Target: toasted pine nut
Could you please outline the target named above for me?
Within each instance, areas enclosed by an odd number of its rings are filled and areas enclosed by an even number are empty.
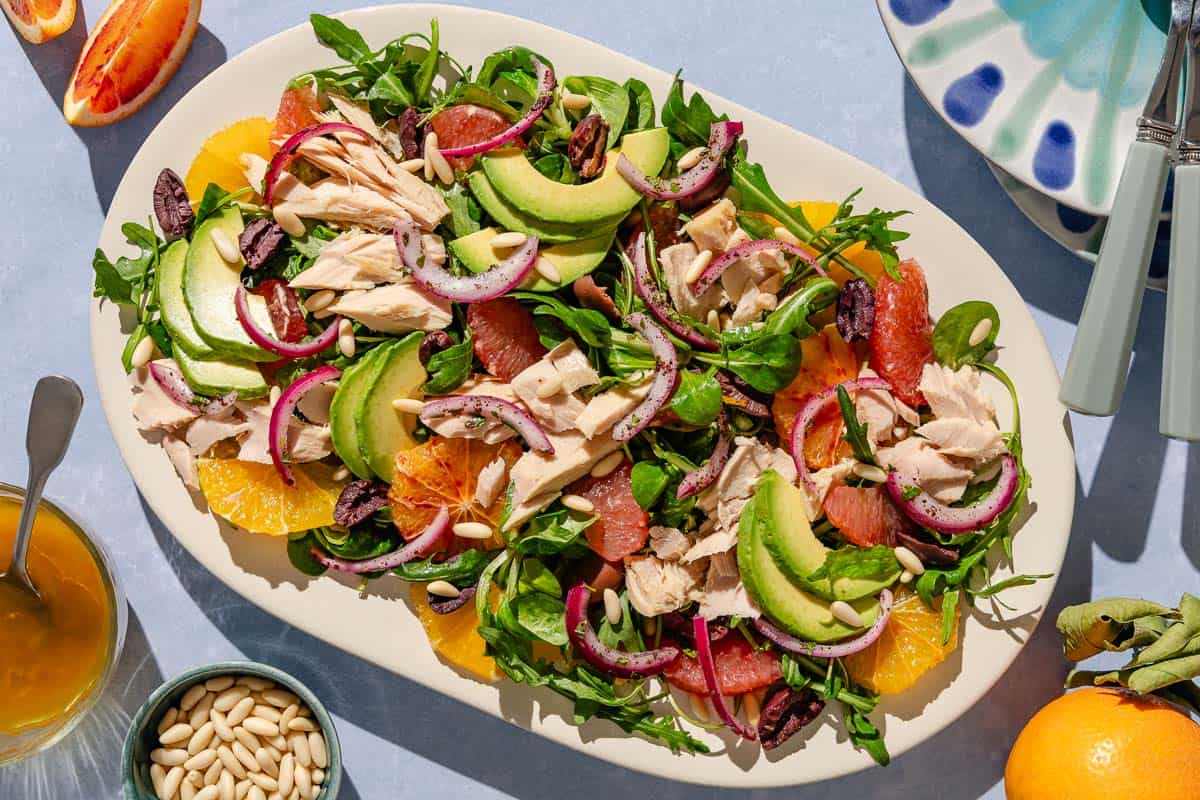
[[[318,786],[324,782],[325,774],[324,770],[320,768],[316,768],[311,771],[311,779],[314,786]]]
[[[751,727],[756,729],[760,720],[761,709],[761,705],[757,696],[754,692],[750,692],[743,695],[743,711],[746,721]]]
[[[477,522],[460,522],[453,525],[453,533],[460,538],[475,539],[486,539],[493,536],[493,529],[489,526],[485,524]]]
[[[289,723],[289,731],[296,731],[307,732],[319,730],[316,724],[311,718],[298,716]]]
[[[305,733],[301,732],[292,733],[288,738],[288,743],[295,757],[297,765],[307,768],[312,765],[311,757],[311,753]]]
[[[199,728],[205,721],[209,719],[214,702],[217,695],[207,691],[205,695],[192,710],[189,717],[189,724],[195,729]]]
[[[256,772],[259,768],[257,761],[251,751],[239,740],[232,745],[232,752],[237,759],[246,769],[248,773]]]
[[[218,695],[213,702],[213,707],[217,710],[228,714],[242,699],[249,696],[250,691],[246,686],[235,686],[228,689]]]
[[[339,351],[346,357],[351,358],[355,355],[356,349],[356,340],[352,332],[349,334],[339,334],[337,338],[338,346]]]
[[[235,744],[241,744],[243,748],[251,754],[257,750],[261,746],[261,742],[252,732],[248,731],[242,725],[234,728],[235,737],[237,741]],[[233,752],[237,753],[236,746]]]
[[[270,721],[256,716],[250,716],[243,722],[242,727],[246,730],[258,736],[269,737],[276,735],[280,732],[276,723]]]
[[[278,765],[273,759],[267,748],[263,747],[258,749],[255,754],[256,759],[264,772],[274,778],[278,778]]]
[[[711,263],[713,258],[713,254],[711,250],[702,250],[691,262],[685,275],[685,282],[690,285],[695,283],[701,276]]]
[[[131,356],[131,364],[135,369],[139,369],[145,366],[152,360],[155,350],[155,342],[151,336],[145,335],[137,344]]]
[[[862,479],[877,483],[886,483],[888,479],[887,473],[878,466],[861,462],[856,462],[853,466],[852,470],[853,474]]]
[[[490,245],[493,250],[504,250],[519,247],[524,244],[528,240],[526,234],[516,231],[508,231],[497,235],[491,240]]]
[[[588,108],[592,103],[591,98],[587,95],[573,93],[564,89],[561,94],[561,104],[563,108],[570,110],[583,110]]]
[[[407,414],[418,415],[423,411],[425,404],[423,401],[413,398],[398,398],[392,401],[392,405],[395,410]]]
[[[427,584],[426,588],[428,593],[438,597],[453,598],[459,597],[461,593],[457,587],[445,580],[436,580]]]
[[[854,608],[844,601],[836,600],[830,606],[830,610],[834,618],[850,627],[857,628],[861,628],[865,624],[861,616]]]
[[[595,506],[593,502],[587,498],[576,494],[568,494],[561,497],[561,502],[566,508],[583,513],[590,514],[595,511]]]
[[[280,398],[282,394],[282,389],[277,385],[271,387],[269,394],[269,405],[274,406]]]
[[[282,716],[280,711],[272,706],[262,704],[258,704],[253,707],[251,715],[271,722],[278,725]]]
[[[268,739],[268,744],[282,751],[286,751],[288,748],[288,741],[282,733],[279,735]]]
[[[904,546],[897,546],[894,551],[897,560],[904,568],[915,576],[923,574],[925,570],[923,563],[919,557],[911,550]]]
[[[262,692],[262,699],[271,705],[281,709],[285,709],[290,705],[299,703],[299,698],[291,692],[283,689],[273,688]]]
[[[973,329],[969,337],[968,342],[969,346],[974,347],[982,343],[990,334],[992,330],[993,323],[991,318],[984,318],[979,321]]]
[[[901,574],[899,579],[902,584],[907,584],[911,583],[915,576],[909,570],[904,570]]]
[[[196,787],[204,786],[204,775],[200,771],[194,770],[190,770],[185,774],[184,783],[190,783]]]
[[[246,800],[267,800],[267,794],[260,786],[251,784],[246,796]]]
[[[194,734],[194,730],[188,723],[177,723],[159,735],[159,742],[164,745],[170,745],[179,744],[187,741]]]
[[[707,698],[697,694],[689,693],[690,703],[694,716],[700,721],[705,723],[709,722],[711,718]]]
[[[235,727],[242,724],[247,717],[251,714],[255,706],[255,702],[252,697],[248,696],[238,701],[236,705],[228,712],[226,719],[228,725]]]
[[[323,735],[318,732],[310,732],[307,738],[311,757],[313,764],[318,768],[324,768],[328,765],[326,745]]]
[[[625,457],[623,451],[618,450],[606,456],[595,464],[592,468],[590,472],[591,477],[602,478],[610,474],[618,468],[623,462]]]
[[[343,465],[336,470],[333,474],[332,479],[338,482],[347,480],[350,476],[350,471],[347,467]]]
[[[244,778],[235,784],[235,800],[245,800],[248,794],[249,790],[253,785],[248,779]]]
[[[269,679],[264,678],[254,675],[243,675],[237,679],[236,684],[247,686],[252,692],[260,692],[274,687],[275,683]]]
[[[280,716],[279,723],[280,730],[282,731],[286,730],[290,721],[298,715],[299,709],[299,704],[293,703],[283,710]]]
[[[207,770],[218,757],[215,749],[206,749],[190,757],[183,765],[186,770]]]
[[[403,170],[413,174],[423,171],[425,164],[425,160],[421,158],[415,158],[400,162],[398,166]]]
[[[224,766],[239,781],[246,778],[246,770],[239,758],[237,758],[232,749],[227,745],[222,744],[217,749],[218,757]],[[240,743],[235,742],[234,747]]]
[[[236,789],[233,775],[229,771],[222,770],[218,780],[218,784],[220,800],[235,800]]]
[[[539,383],[535,390],[536,396],[540,399],[547,399],[559,393],[563,387],[563,381],[560,373],[554,372],[552,376]]]
[[[622,616],[622,609],[619,598],[615,591],[611,588],[606,588],[602,594],[606,618],[610,625],[615,626],[621,623]]]
[[[204,685],[207,691],[218,693],[222,692],[234,685],[235,679],[231,676],[219,676],[206,680]]]
[[[279,766],[279,773],[277,777],[278,788],[281,795],[290,794],[294,784],[295,756],[290,752],[284,754]]]
[[[207,692],[203,684],[198,684],[193,686],[182,696],[179,707],[181,712],[186,713],[191,711],[201,700]]]
[[[336,298],[336,294],[333,290],[327,289],[322,289],[312,294],[304,301],[304,308],[311,312],[321,311],[333,303]]]
[[[706,147],[700,146],[692,149],[683,154],[678,160],[677,165],[680,171],[686,171],[698,165],[703,158],[707,155],[708,151]]]
[[[223,230],[219,228],[216,228],[211,231],[211,240],[220,257],[226,262],[230,264],[237,264],[241,259],[241,254],[236,242]]]
[[[560,273],[556,266],[543,256],[539,255],[535,261],[535,269],[543,278],[552,283],[559,283],[561,279]]]
[[[439,181],[448,184],[454,184],[454,174],[453,169],[440,151],[436,133],[431,131],[426,137],[424,145],[424,174],[427,181],[432,179],[436,175]]]
[[[289,236],[299,238],[304,236],[307,231],[305,224],[296,213],[282,206],[276,206],[273,210],[273,216],[276,222]]]
[[[179,790],[186,773],[182,766],[175,766],[167,772],[164,778],[161,790],[158,794],[159,800],[171,800]]]
[[[777,240],[796,246],[803,244],[793,233],[783,226],[778,226],[773,229],[773,234]]]
[[[215,729],[211,719],[195,731],[188,741],[187,750],[190,755],[194,755],[202,750],[207,749],[214,735]]]
[[[721,327],[721,321],[718,313],[716,309],[710,309],[706,318],[706,325],[716,331],[720,331]]]
[[[180,784],[179,793],[180,800],[194,800],[197,791],[194,784],[187,780],[185,775],[185,780]]]

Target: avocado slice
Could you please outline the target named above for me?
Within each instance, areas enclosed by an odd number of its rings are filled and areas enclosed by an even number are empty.
[[[169,245],[162,255],[156,270],[156,291],[161,319],[177,351],[185,352],[194,359],[210,359],[216,357],[216,353],[196,331],[186,304],[183,291],[183,279],[187,253],[189,248],[188,242],[181,238]]]
[[[330,425],[332,442],[336,453],[357,478],[370,479],[376,477],[360,451],[355,415],[355,411],[361,404],[372,375],[373,368],[380,355],[385,352],[385,345],[373,349],[344,371],[339,381],[330,408]]]
[[[615,232],[609,231],[598,236],[569,243],[550,246],[540,250],[538,255],[544,257],[557,268],[561,278],[558,283],[552,283],[541,277],[528,288],[534,291],[552,291],[569,284],[577,278],[590,272],[602,263],[612,243]],[[473,272],[482,272],[491,268],[499,259],[490,243],[501,232],[495,228],[488,227],[469,235],[451,241],[448,246],[460,261]]]
[[[568,243],[595,236],[602,230],[615,228],[624,215],[589,225],[553,223],[530,216],[513,207],[500,197],[484,172],[476,171],[470,174],[468,181],[472,193],[483,209],[504,229],[524,233],[529,236],[535,236],[543,243]]]
[[[843,639],[861,631],[845,625],[833,617],[829,602],[796,586],[775,562],[762,537],[766,514],[759,506],[757,495],[747,504],[740,517],[737,551],[738,564],[742,579],[750,594],[774,622],[790,633],[809,641],[824,643]],[[880,609],[878,601],[873,597],[856,600],[851,604],[869,627],[877,619]]]
[[[802,491],[773,470],[767,470],[760,477],[756,485],[756,495],[763,518],[761,534],[764,543],[780,569],[798,586],[824,598],[849,601],[875,595],[895,582],[902,570],[898,562],[893,574],[884,579],[838,578],[831,583],[828,579],[813,582],[807,577],[823,565],[829,550],[813,533],[805,512]]]
[[[177,364],[188,383],[198,393],[211,397],[221,397],[235,390],[239,399],[251,399],[265,397],[270,389],[255,362],[228,360],[216,358],[207,360],[194,358],[180,347],[173,354]]]
[[[538,172],[522,151],[510,148],[482,157],[483,170],[500,197],[519,210],[551,222],[592,224],[628,213],[643,197],[616,170],[619,155],[624,154],[645,174],[655,177],[661,171],[669,152],[669,137],[665,128],[658,128],[624,135],[619,149],[608,151],[604,171],[592,181],[573,185],[556,182]]]
[[[221,257],[212,238],[214,232],[219,230],[236,242],[243,228],[241,212],[232,206],[216,213],[197,228],[187,251],[183,272],[183,296],[196,333],[215,353],[225,357],[260,362],[277,361],[278,356],[256,345],[249,339],[237,317],[234,305],[234,295],[241,282],[242,261],[231,265]],[[265,299],[256,295],[248,295],[252,315],[262,329],[273,330]]]
[[[417,443],[412,434],[416,423],[415,416],[398,412],[392,405],[393,399],[420,397],[427,375],[419,356],[419,348],[424,334],[418,330],[403,338],[382,345],[386,350],[377,357],[369,376],[366,389],[354,414],[359,450],[372,473],[386,482],[391,483],[396,452],[414,447]]]

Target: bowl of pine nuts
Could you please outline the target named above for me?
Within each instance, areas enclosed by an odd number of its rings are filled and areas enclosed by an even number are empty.
[[[123,747],[124,800],[332,800],[337,797],[341,776],[341,752],[333,720],[315,695],[297,679],[271,666],[247,661],[228,661],[191,669],[162,684],[135,714]]]

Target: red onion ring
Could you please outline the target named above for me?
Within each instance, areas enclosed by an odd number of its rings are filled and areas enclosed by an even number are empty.
[[[448,541],[451,535],[452,528],[447,507],[442,506],[426,529],[414,539],[398,550],[370,559],[359,561],[353,561],[334,557],[315,546],[311,548],[311,553],[318,562],[330,569],[346,573],[361,574],[388,570],[418,558],[423,558],[442,548]]]
[[[864,650],[876,641],[886,627],[893,605],[893,596],[889,589],[883,589],[880,595],[880,610],[877,619],[869,629],[856,638],[836,644],[823,644],[801,640],[780,629],[761,616],[754,620],[755,627],[761,634],[783,650],[813,657],[829,659],[846,657]]]
[[[537,237],[530,237],[507,258],[481,273],[457,276],[425,259],[419,228],[411,221],[397,220],[394,225],[393,234],[401,260],[419,286],[434,295],[456,302],[468,303],[483,302],[501,296],[520,284],[533,268],[537,258],[539,243]]]
[[[692,290],[696,295],[700,295],[715,283],[727,268],[740,258],[768,249],[779,249],[799,257],[810,265],[823,277],[828,277],[827,274],[806,250],[796,245],[779,240],[755,240],[740,244],[726,251],[710,263],[693,284]]]
[[[627,182],[643,195],[662,201],[675,200],[691,196],[708,186],[718,173],[725,154],[733,147],[744,128],[742,122],[716,122],[711,124],[709,142],[704,156],[696,166],[673,178],[648,177],[623,153],[619,156],[616,169]]]
[[[168,397],[179,406],[197,414],[208,416],[219,414],[233,405],[238,396],[236,390],[224,396],[210,400],[202,404],[198,403],[194,392],[180,371],[167,365],[155,363],[150,363],[147,369],[155,381]]]
[[[793,459],[799,475],[809,489],[815,494],[818,490],[810,475],[804,456],[804,443],[808,427],[824,406],[836,399],[838,386],[850,391],[884,390],[891,391],[891,384],[880,378],[866,377],[835,384],[811,396],[801,408],[794,421],[791,437],[791,447]]]
[[[628,253],[632,266],[634,289],[657,319],[673,333],[690,344],[707,351],[717,351],[720,345],[710,340],[695,329],[676,318],[667,295],[651,273],[646,255],[645,240],[645,233],[641,232],[630,246]]]
[[[909,517],[920,525],[945,533],[956,534],[978,530],[990,524],[1012,503],[1020,482],[1016,459],[1010,454],[1005,454],[1001,459],[1001,468],[996,486],[986,498],[972,506],[960,508],[941,503],[924,491],[910,499],[905,497],[905,487],[915,485],[911,479],[902,477],[898,471],[893,471],[889,474],[887,488],[894,502],[902,508]]]
[[[731,730],[748,741],[755,741],[757,737],[756,731],[746,725],[732,714],[727,706],[721,693],[712,652],[707,620],[697,614],[693,619],[693,628],[697,657],[707,685],[707,694],[720,718]]]
[[[678,486],[676,495],[677,499],[683,499],[701,492],[718,479],[731,454],[732,438],[729,434],[726,416],[722,409],[718,420],[718,424],[720,432],[718,441],[708,462],[699,468],[687,473]]]
[[[557,83],[553,70],[532,54],[530,58],[534,66],[539,88],[538,95],[525,116],[504,131],[482,142],[451,148],[438,148],[443,156],[452,157],[472,156],[498,148],[520,135],[530,128],[551,102]]]
[[[306,141],[314,137],[336,132],[346,132],[358,134],[370,142],[371,136],[365,131],[348,123],[336,122],[327,122],[307,127],[290,136],[270,160],[264,180],[263,200],[266,206],[273,205],[274,190],[280,177],[301,145]]]
[[[665,646],[658,649],[639,652],[627,652],[608,647],[600,641],[587,617],[588,603],[591,591],[584,582],[576,583],[568,592],[565,604],[564,622],[571,644],[589,664],[604,672],[617,677],[635,679],[658,674],[679,657],[680,650],[672,646]]]
[[[341,374],[340,370],[330,365],[326,365],[304,374],[283,390],[271,413],[268,430],[268,448],[273,464],[280,475],[290,487],[296,483],[290,467],[283,459],[284,440],[292,417],[297,405],[307,392],[319,384],[338,378]]]
[[[650,424],[660,409],[669,401],[675,390],[679,378],[677,354],[668,336],[644,314],[637,312],[626,315],[625,320],[647,340],[656,360],[653,380],[647,394],[633,411],[615,424],[612,430],[612,437],[618,441],[629,441]]]
[[[236,315],[243,329],[251,340],[259,347],[282,356],[287,359],[296,359],[315,355],[333,344],[337,339],[341,317],[335,317],[327,328],[316,338],[306,342],[294,343],[283,342],[272,336],[258,326],[249,309],[246,289],[239,284],[234,297]]]
[[[732,405],[750,416],[761,418],[768,418],[772,415],[769,407],[764,403],[751,397],[740,388],[737,383],[722,371],[718,371],[715,376],[722,389],[722,394],[727,404]]]
[[[533,450],[553,454],[555,450],[545,431],[531,415],[517,405],[497,397],[482,395],[453,395],[426,402],[419,416],[423,423],[447,416],[465,413],[475,416],[500,421],[517,432]]]

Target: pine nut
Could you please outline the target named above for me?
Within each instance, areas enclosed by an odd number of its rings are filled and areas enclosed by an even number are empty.
[[[517,231],[508,231],[499,234],[491,239],[490,246],[493,250],[507,250],[519,247],[527,242],[527,235]]]
[[[253,784],[250,787],[245,800],[267,800],[267,795],[261,787]]]
[[[431,144],[436,147],[437,138],[435,133],[431,131],[426,136],[422,149],[425,156],[423,160],[422,169],[424,180],[428,182],[434,180],[435,174],[432,159],[428,157],[432,149]]]
[[[237,759],[246,769],[249,774],[257,771],[259,767],[257,761],[254,757],[253,752],[246,747],[240,740],[232,745],[232,752]]]
[[[990,334],[993,326],[993,322],[991,318],[984,318],[979,321],[973,329],[968,340],[969,347],[975,347],[982,343]]]
[[[226,690],[218,695],[213,702],[213,707],[217,710],[228,714],[242,699],[249,696],[250,690],[244,686],[235,686]]]
[[[923,563],[917,555],[911,550],[904,546],[897,546],[894,551],[897,560],[904,568],[915,576],[923,574],[925,570]]]
[[[160,720],[157,727],[157,733],[160,735],[175,724],[178,718],[179,712],[178,708],[172,707],[164,715]]]
[[[192,800],[217,800],[220,792],[219,788],[215,785],[209,785],[198,791]]]
[[[413,398],[398,398],[392,401],[393,408],[397,411],[408,414],[418,415],[423,411],[425,404],[423,401]]]
[[[559,393],[563,388],[563,381],[560,373],[554,372],[552,376],[540,382],[535,390],[536,396],[540,399],[547,399]]]
[[[307,737],[308,741],[311,758],[314,765],[319,768],[324,768],[328,765],[326,745],[323,735],[318,732],[310,732]]]
[[[182,800],[194,800],[197,791],[195,785],[185,779],[180,785],[179,796]]]
[[[262,699],[267,703],[277,708],[284,709],[290,705],[299,703],[299,698],[294,694],[288,691],[276,688],[273,688],[262,692]]]
[[[267,745],[264,749],[270,754],[273,760],[277,763],[282,759],[283,753],[277,748],[271,745]]]
[[[343,465],[336,470],[331,478],[336,482],[346,481],[350,476],[350,471],[347,467]]]
[[[705,723],[709,722],[711,718],[708,703],[706,698],[697,694],[689,693],[690,703],[694,716],[701,722]]]
[[[276,222],[289,236],[299,238],[305,236],[307,232],[305,224],[299,216],[294,212],[282,206],[275,206],[273,210],[273,216]]]
[[[150,752],[150,759],[153,763],[157,763],[167,767],[181,766],[189,757],[187,751],[181,748],[174,749],[156,748]]]
[[[217,758],[217,754],[215,750],[211,749],[206,749],[190,757],[183,765],[186,770],[207,770]]]
[[[228,745],[222,745],[217,748],[218,756],[225,768],[239,780],[245,779],[247,773],[245,768]],[[239,745],[235,741],[234,746]]]
[[[216,696],[212,693],[207,693],[192,710],[189,717],[189,724],[195,729],[199,728],[206,721],[210,718],[211,710]]]
[[[244,778],[235,784],[235,800],[245,800],[248,794],[249,790],[253,785],[249,780]]]
[[[352,358],[356,351],[356,338],[352,335],[338,335],[338,348],[342,355],[348,358]]]
[[[187,751],[190,755],[194,755],[208,747],[216,731],[211,720],[202,725],[199,729],[195,731],[188,741],[187,747]]]
[[[318,768],[311,770],[311,779],[314,786],[319,785],[324,783],[325,774],[324,769]]]
[[[333,290],[327,289],[322,289],[312,294],[305,300],[304,305],[305,309],[311,312],[315,312],[323,310],[333,303],[336,298],[336,294]]]
[[[836,619],[850,627],[857,628],[861,628],[865,624],[861,616],[854,608],[844,601],[838,600],[832,603],[830,607],[830,611]]]
[[[161,800],[171,800],[179,790],[186,773],[182,766],[175,766],[167,772],[163,780],[162,788],[158,795]]]
[[[588,108],[592,103],[591,98],[587,95],[573,93],[564,89],[561,94],[561,103],[563,108],[570,110],[583,110]]]
[[[901,574],[899,579],[902,584],[907,584],[911,583],[915,576],[910,571],[904,570]]]
[[[428,593],[438,597],[453,598],[460,596],[461,592],[457,587],[445,580],[436,580],[429,583],[426,587]]]
[[[852,469],[853,473],[859,478],[876,483],[886,483],[888,479],[888,475],[884,470],[877,466],[860,462],[856,462]]]
[[[257,736],[268,737],[274,736],[279,734],[279,730],[277,724],[268,720],[255,716],[250,716],[242,723],[242,728]]]
[[[686,171],[698,165],[707,154],[709,150],[703,146],[693,148],[682,155],[679,159],[677,165],[680,171]]]
[[[305,798],[309,797],[312,787],[310,771],[305,766],[297,766],[294,777],[295,787],[300,790],[300,795]]]
[[[223,713],[213,709],[210,713],[211,720],[213,724],[215,733],[218,738],[225,742],[232,742],[235,738],[233,727],[227,723],[227,719]]]
[[[557,284],[561,279],[560,273],[556,266],[543,256],[539,256],[536,258],[534,266],[536,271],[549,282]]]
[[[294,755],[290,753],[285,753],[279,765],[278,786],[281,795],[291,794],[290,793],[294,785],[294,774],[295,762]]]
[[[167,773],[165,768],[161,765],[156,763],[152,763],[149,772],[154,792],[157,797],[162,798],[163,794],[162,790],[164,781]]]
[[[426,174],[432,172],[440,182],[449,185],[456,183],[453,169],[436,145],[436,135],[431,132],[430,136],[434,138],[434,144],[432,148],[427,140],[424,153]]]
[[[260,692],[275,687],[275,683],[269,679],[253,675],[245,675],[238,678],[236,684],[246,686],[253,692]]]
[[[193,686],[181,697],[179,709],[183,713],[189,712],[197,705],[207,692],[203,684],[198,684]]]
[[[187,723],[177,723],[169,728],[159,736],[159,742],[164,745],[169,745],[178,744],[186,741],[191,737],[194,732],[193,728]]]
[[[561,499],[562,504],[567,508],[571,510],[587,514],[592,514],[595,510],[595,506],[593,502],[587,498],[576,494],[566,494]]]
[[[256,736],[242,726],[234,727],[234,732],[237,743],[242,745],[246,750],[252,754],[262,745]]]
[[[269,406],[274,406],[280,398],[282,394],[282,389],[277,385],[271,387],[269,394]]]
[[[619,597],[612,588],[606,588],[602,594],[606,618],[609,624],[613,626],[620,624],[622,617],[622,609]]]
[[[720,331],[721,327],[721,321],[718,313],[716,309],[710,309],[706,317],[706,323],[708,327],[716,331]]]
[[[802,242],[789,230],[782,226],[778,226],[773,229],[773,234],[777,240],[796,246],[802,245]]]
[[[238,701],[228,713],[226,719],[227,723],[232,727],[236,727],[242,724],[247,717],[251,714],[255,706],[255,700],[251,697],[247,696]]]
[[[230,772],[223,770],[220,775],[218,781],[219,794],[220,800],[235,800],[235,795],[236,791],[234,777]]]
[[[267,749],[264,747],[258,749],[255,754],[255,758],[262,769],[262,771],[274,778],[278,778],[278,766]]]
[[[765,292],[759,294],[755,299],[755,305],[758,309],[766,311],[772,311],[778,306],[778,299],[776,295]]]
[[[713,254],[711,250],[702,250],[691,262],[685,275],[685,282],[690,285],[695,283],[702,275],[711,263],[713,259]]]
[[[606,456],[594,465],[590,472],[591,477],[602,478],[614,472],[624,461],[624,453],[619,450]]]
[[[290,722],[297,716],[299,709],[299,705],[294,703],[287,707],[281,714],[278,723],[281,731],[287,730]]]
[[[743,695],[743,713],[748,724],[753,728],[757,729],[761,716],[761,704],[757,695],[753,691]]]
[[[155,351],[155,344],[153,338],[146,334],[138,343],[135,347],[130,360],[131,366],[135,369],[139,369],[146,366],[152,359]]]
[[[287,740],[283,734],[268,739],[268,744],[273,747],[282,751],[286,751],[288,748]]]
[[[295,732],[288,739],[289,744],[294,755],[297,764],[306,768],[312,766],[311,755],[306,735],[302,732]]]
[[[204,781],[204,774],[196,770],[190,770],[185,774],[184,783],[190,783],[196,787],[202,786]]]
[[[455,535],[461,538],[474,539],[486,539],[493,537],[493,529],[489,526],[485,524],[476,522],[462,522],[454,525],[452,530]]]
[[[305,717],[297,717],[289,723],[289,730],[306,732],[319,730],[314,721]]]
[[[224,230],[216,228],[211,231],[211,240],[220,257],[226,262],[230,264],[237,264],[241,259],[241,254],[236,243]]]
[[[214,758],[214,761],[206,771],[203,777],[203,785],[216,785],[220,776],[224,772],[224,768],[219,758]],[[214,754],[215,757],[215,749]]]
[[[235,680],[233,676],[226,676],[211,677],[203,683],[207,691],[218,693],[222,692],[234,685]]]
[[[280,711],[272,706],[262,704],[258,704],[253,707],[251,715],[255,717],[269,721],[278,725],[281,719],[282,715]]]
[[[415,158],[400,162],[398,166],[403,170],[414,174],[423,170],[425,166],[425,160],[421,158]]]

